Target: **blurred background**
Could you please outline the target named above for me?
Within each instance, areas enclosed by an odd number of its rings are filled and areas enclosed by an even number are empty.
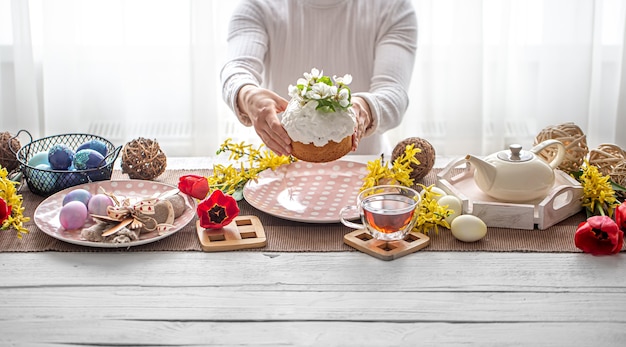
[[[241,126],[222,100],[218,74],[225,58],[227,24],[238,0],[0,0],[0,131],[28,130],[35,138],[66,133],[80,132],[101,135],[119,146],[138,137],[156,139],[167,156],[211,156],[227,137],[256,144],[260,143],[253,129]],[[389,133],[392,145],[407,137],[417,136],[429,140],[440,155],[488,154],[506,148],[512,143],[520,143],[529,149],[537,133],[547,126],[573,122],[585,132],[590,149],[604,142],[626,148],[626,58],[624,51],[626,20],[626,0],[413,0],[419,23],[418,51],[410,92],[410,106],[402,125]]]

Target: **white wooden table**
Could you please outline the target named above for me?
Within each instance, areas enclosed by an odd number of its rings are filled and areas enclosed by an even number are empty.
[[[419,252],[390,262],[382,261],[358,252],[316,253],[243,252],[216,253],[190,252],[66,253],[52,252],[30,253],[0,253],[0,346],[65,346],[88,345],[123,346],[261,345],[272,346],[410,346],[425,345],[448,346],[460,345],[495,346],[523,345],[580,346],[626,346],[626,254],[602,257],[580,254],[469,252]],[[168,168],[175,164],[168,159]],[[194,161],[199,166],[207,163]]]

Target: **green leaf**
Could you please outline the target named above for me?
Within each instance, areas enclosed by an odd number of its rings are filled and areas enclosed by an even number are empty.
[[[323,76],[318,79],[318,82],[321,82],[332,87],[333,83],[329,76]]]
[[[578,171],[570,172],[570,175],[575,178],[575,179],[579,181],[580,180],[580,176],[582,176],[583,172],[584,171],[580,170]]]
[[[626,192],[626,187],[624,187],[616,183],[611,180],[609,180],[614,191],[619,191]]]
[[[243,188],[241,188],[236,190],[235,190],[232,196],[236,201],[241,201],[243,198]]]

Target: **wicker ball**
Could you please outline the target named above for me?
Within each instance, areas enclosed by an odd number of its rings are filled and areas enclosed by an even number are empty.
[[[623,159],[613,167],[609,175],[612,181],[617,184],[623,187],[626,187],[626,159]],[[621,197],[626,197],[626,192],[620,191],[615,192]]]
[[[589,152],[586,141],[586,136],[580,128],[572,122],[568,122],[559,125],[546,127],[536,136],[534,146],[546,140],[555,139],[563,143],[566,149],[566,153],[564,158],[558,168],[566,172],[573,172],[578,171],[583,163],[585,158]],[[557,155],[557,150],[554,146],[550,146],[538,154],[550,162]]]
[[[435,155],[436,155],[434,147],[425,139],[417,137],[411,137],[403,140],[394,147],[392,154],[392,161],[396,160],[399,157],[404,154],[407,145],[414,144],[416,148],[420,148],[421,152],[416,154],[415,156],[420,163],[419,165],[411,164],[412,172],[409,176],[416,181],[421,179],[429,173],[433,167],[435,162]]]
[[[138,179],[151,180],[162,174],[166,168],[166,156],[162,151],[157,141],[140,137],[127,143],[122,150],[122,172],[128,174],[131,179]]]
[[[614,167],[626,158],[626,153],[620,147],[613,144],[600,144],[598,148],[590,150],[589,159],[589,163],[598,167],[598,170],[604,175],[609,175],[612,171]]]
[[[16,138],[11,138],[14,136],[7,132],[2,132],[0,135],[0,166],[4,168],[9,172],[13,171],[19,166],[19,162],[15,154],[20,150],[21,146],[20,141]]]

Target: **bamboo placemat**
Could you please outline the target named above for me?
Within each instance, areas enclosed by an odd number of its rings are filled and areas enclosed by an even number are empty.
[[[575,247],[573,239],[576,226],[585,219],[584,213],[579,213],[546,230],[526,230],[502,228],[489,228],[486,237],[476,243],[464,243],[455,239],[448,229],[442,228],[438,234],[430,233],[431,245],[421,251],[478,251],[501,252],[581,252]],[[64,242],[49,236],[37,228],[31,217],[37,206],[44,198],[31,193],[24,186],[21,192],[24,199],[25,214],[32,220],[25,225],[30,232],[20,240],[13,230],[0,231],[0,252],[32,252],[49,251],[72,252],[117,252],[140,251],[203,251],[195,230],[195,219],[182,229],[173,235],[158,241],[144,245],[126,248],[99,248],[76,245]],[[265,229],[268,243],[265,247],[246,251],[283,252],[329,252],[356,251],[343,242],[343,236],[353,230],[339,223],[329,224],[312,224],[285,220],[269,215],[254,208],[245,201],[239,201],[241,215],[250,215],[257,216]],[[180,176],[188,174],[209,175],[208,170],[167,170],[154,181],[176,185]],[[436,174],[440,170],[435,169],[424,178],[422,184],[429,185],[436,182]],[[121,171],[115,170],[111,179],[129,179]]]

